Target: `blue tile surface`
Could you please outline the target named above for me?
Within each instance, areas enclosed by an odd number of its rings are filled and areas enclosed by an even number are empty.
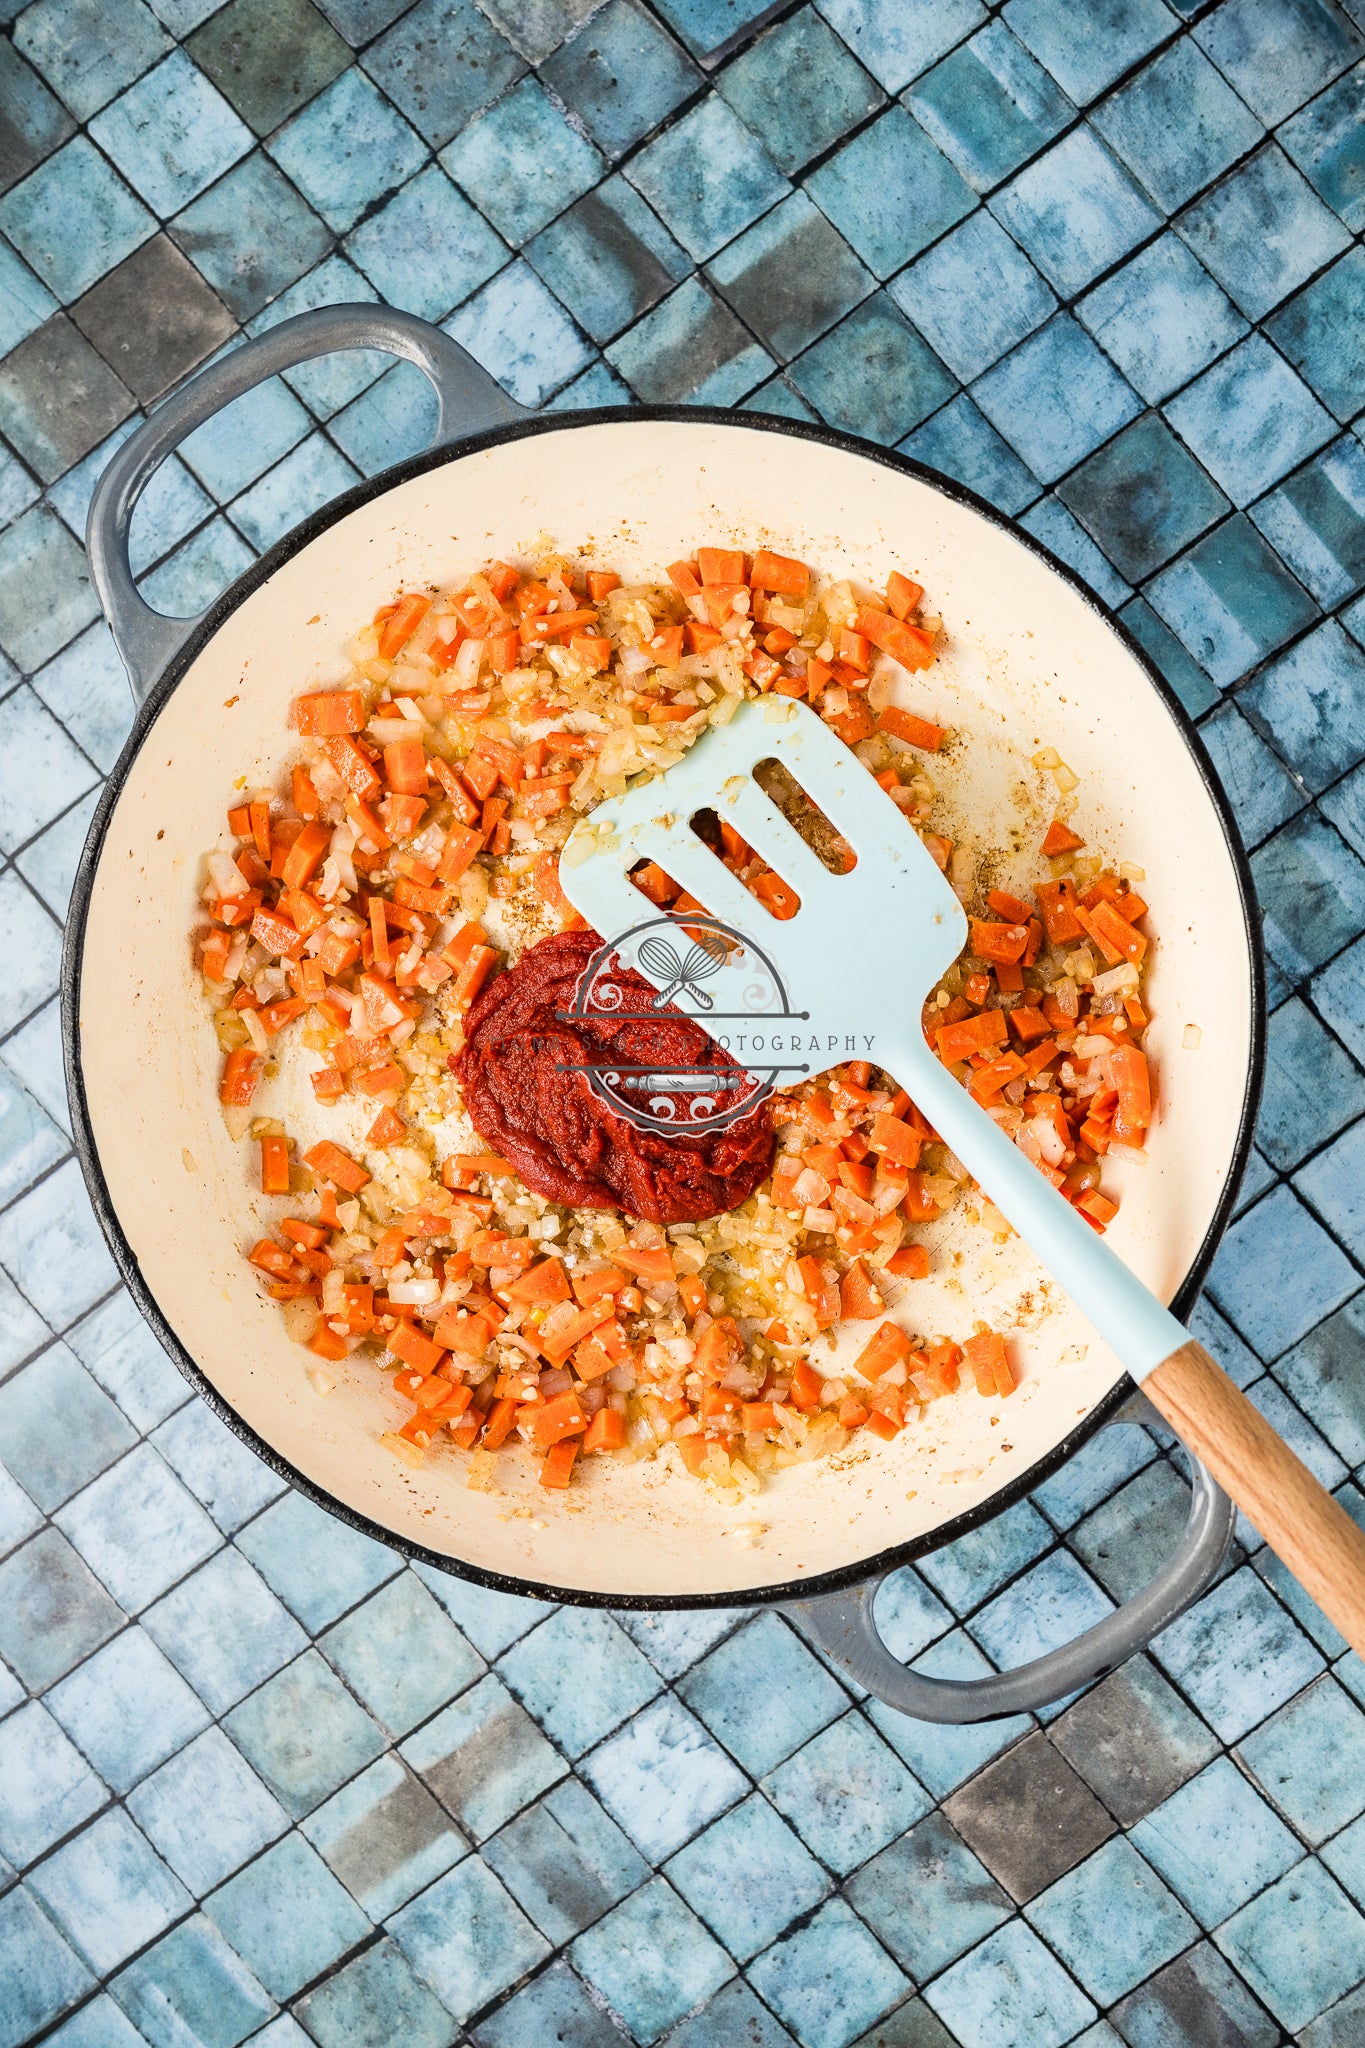
[[[58,436],[32,399],[32,363],[72,359],[96,384],[121,372],[91,288],[174,244],[219,300],[215,347],[313,306],[379,298],[439,320],[528,406],[701,402],[829,424],[896,448],[1009,512],[1117,609],[1187,709],[1231,798],[1264,912],[1273,1010],[1255,1164],[1191,1327],[1349,1508],[1365,1516],[1365,1205],[1365,251],[1365,14],[1354,0],[1095,0],[1082,27],[1062,1],[736,0],[282,0],[9,2],[0,63],[0,859],[0,1597],[0,2047],[337,2048],[650,2044],[676,2048],[1204,2048],[1355,2047],[1365,2020],[1365,1838],[1359,1662],[1263,1545],[1164,1634],[1153,1655],[1049,1716],[1044,1746],[1027,1717],[957,1728],[916,1723],[850,1693],[780,1616],[558,1610],[413,1569],[286,1491],[195,1399],[119,1289],[70,1150],[55,1001],[61,926],[82,833],[132,716],[79,544],[92,488],[137,416],[115,383]],[[979,1675],[1073,1633],[1144,1577],[1183,1516],[1184,1484],[1144,1431],[1108,1430],[1011,1512],[887,1583],[877,1613],[891,1652],[941,1676]],[[131,539],[155,602],[195,610],[302,516],[426,441],[435,407],[413,367],[364,351],[297,368],[200,433],[147,491]],[[1010,1861],[988,1825],[993,1784],[1020,1784]],[[1072,1816],[1034,1829],[1031,1772]]]

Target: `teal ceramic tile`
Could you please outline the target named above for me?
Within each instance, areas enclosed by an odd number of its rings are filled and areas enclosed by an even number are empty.
[[[804,188],[877,277],[886,278],[973,212],[973,192],[948,157],[899,106],[891,107],[813,170]]]
[[[30,1874],[29,1884],[52,1917],[95,1971],[105,1975],[152,1941],[191,1906],[190,1897],[125,1813],[114,1807],[60,1847]]]
[[[697,1720],[668,1694],[647,1708],[585,1760],[581,1770],[610,1813],[647,1857],[659,1863],[746,1792],[748,1782]]]
[[[568,1768],[496,1676],[489,1674],[406,1740],[401,1747],[402,1757],[475,1841],[482,1841],[562,1776]]]
[[[85,121],[170,48],[170,41],[150,8],[135,0],[115,10],[102,7],[93,0],[40,0],[40,4],[26,9],[15,31],[15,44],[79,120]]]
[[[1204,1927],[1215,1927],[1302,1859],[1302,1846],[1228,1757],[1220,1757],[1139,1823],[1131,1838],[1137,1847]]]
[[[1365,295],[1365,256],[1357,246],[1286,304],[1267,322],[1267,333],[1300,374],[1307,385],[1340,421],[1349,420],[1365,400],[1365,351],[1356,317]]]
[[[895,5],[895,0],[822,0],[820,11],[869,70],[889,92],[896,93],[985,20],[985,13],[977,0],[927,0],[925,5],[909,13]]]
[[[481,1858],[471,1856],[400,1910],[389,1923],[390,1932],[410,1962],[459,2021],[480,2010],[550,1953],[550,1945],[540,1936]]]
[[[710,257],[791,190],[788,182],[740,119],[723,100],[713,95],[705,99],[632,159],[625,174],[680,242],[698,262]]]
[[[832,1890],[828,1876],[766,1799],[756,1792],[688,1844],[665,1867],[668,1879],[734,1957],[743,1964],[783,1933],[797,1918],[810,1913]]]
[[[1301,9],[1291,0],[1272,0],[1261,6],[1254,0],[1233,0],[1200,22],[1194,36],[1226,78],[1257,115],[1268,124],[1280,122],[1365,52],[1365,41],[1344,13],[1324,0]]]
[[[679,1681],[678,1693],[746,1770],[758,1776],[772,1768],[847,1708],[847,1695],[788,1626],[774,1615],[762,1615],[723,1642]]]
[[[387,1917],[460,1861],[467,1852],[467,1844],[445,1811],[396,1755],[387,1752],[301,1821],[301,1831],[360,1906],[376,1921]]]
[[[606,166],[598,151],[568,122],[534,79],[525,79],[458,135],[440,157],[446,170],[514,248],[522,245],[603,178]]]
[[[136,1783],[205,1728],[209,1717],[199,1699],[140,1627],[125,1630],[49,1691],[45,1704],[75,1740],[108,1785],[118,1794],[126,1794]]]
[[[1161,0],[1111,0],[1096,16],[1084,36],[1076,36],[1074,20],[1056,0],[1010,0],[1004,12],[1012,30],[1053,75],[1078,105],[1092,100],[1173,33],[1179,22]]]
[[[386,18],[403,17],[362,56],[365,69],[431,148],[441,148],[471,118],[501,94],[526,68],[519,55],[472,0],[423,0],[407,11],[384,0]],[[433,61],[433,52],[459,51],[457,61]],[[381,138],[391,151],[395,148],[388,133]]]
[[[1282,2025],[1298,2030],[1352,1988],[1365,1972],[1365,1921],[1323,1867],[1308,1859],[1235,1915],[1214,1935],[1219,1947]]]
[[[1362,67],[1358,65],[1284,124],[1279,137],[1281,144],[1318,193],[1354,233],[1365,224],[1361,187],[1365,166],[1365,140],[1361,120]]]
[[[204,1910],[274,1998],[289,1999],[363,1940],[371,1930],[369,1921],[303,1837],[291,1832],[206,1899]]]
[[[1258,320],[1350,245],[1350,236],[1280,149],[1270,144],[1237,169],[1183,214],[1177,230],[1247,316]]]
[[[885,101],[883,92],[813,8],[807,6],[769,30],[717,75],[717,89],[782,170],[792,176],[862,123]]]
[[[1093,112],[1092,124],[1155,201],[1166,213],[1174,212],[1261,141],[1263,128],[1192,38],[1175,41]]]
[[[16,1888],[0,1899],[0,1938],[8,1965],[3,2014],[10,2041],[18,2045],[53,2024],[74,2002],[94,1988],[95,1978],[56,1930],[32,1896],[23,1888]]]
[[[316,1651],[311,1649],[232,1710],[223,1723],[228,1735],[295,1819],[308,1812],[384,1750],[384,1736],[372,1718],[356,1702]]]
[[[199,1914],[176,1928],[128,1966],[109,1986],[113,1997],[154,2048],[179,2048],[187,2040],[212,2041],[216,2048],[234,2048],[277,2011],[275,2003],[243,1960],[232,1950],[212,1923]]]
[[[396,1944],[386,1940],[358,1955],[300,2001],[296,2010],[320,2048],[349,2048],[368,2037],[399,2035],[408,2048],[450,2048],[456,2037],[451,2014],[419,1977]]]
[[[584,1931],[649,1877],[649,1866],[578,1778],[568,1778],[483,1845],[484,1858],[550,1942],[562,1945]]]
[[[1095,2007],[1053,1955],[1023,1922],[1016,1920],[995,1933],[926,1988],[926,2001],[957,2035],[1022,2048],[1025,2037],[1018,2031],[1018,2010],[1021,2003],[1027,2006],[1030,2048],[1060,2048],[1097,2016]]]
[[[135,1787],[128,1799],[129,1810],[155,1849],[191,1892],[202,1897],[289,1827],[285,1811],[221,1730],[211,1726]]]
[[[26,1866],[93,1816],[105,1802],[108,1793],[43,1704],[32,1700],[0,1722],[0,1854],[16,1867]]]
[[[581,1755],[617,1728],[662,1688],[657,1674],[612,1619],[588,1610],[562,1609],[514,1645],[498,1663],[499,1675],[543,1728],[570,1757]]]
[[[749,1974],[759,1992],[801,2041],[813,2048],[845,2048],[856,2034],[901,2000],[910,1985],[904,1974],[842,1899],[829,1900],[809,1921],[775,1943],[751,1964]]]
[[[391,1736],[401,1737],[481,1676],[486,1666],[411,1572],[394,1578],[318,1640],[324,1655]]]
[[[828,1866],[844,1877],[924,1815],[931,1803],[919,1784],[857,1710],[833,1723],[763,1779],[762,1788],[811,1849]]]

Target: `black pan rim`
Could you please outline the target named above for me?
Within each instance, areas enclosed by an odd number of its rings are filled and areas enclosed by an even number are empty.
[[[125,1285],[167,1354],[216,1416],[278,1476],[339,1521],[415,1562],[503,1594],[564,1604],[624,1611],[683,1611],[774,1606],[845,1592],[947,1546],[1018,1503],[1061,1468],[1130,1400],[1135,1384],[1125,1375],[1058,1444],[982,1503],[930,1531],[809,1579],[708,1593],[644,1595],[602,1591],[498,1573],[432,1549],[375,1521],[311,1480],[255,1431],[219,1393],[178,1337],[144,1279],[118,1218],[100,1160],[81,1071],[78,1025],[84,938],[104,835],[131,768],[161,710],[218,627],[287,561],[352,512],[408,481],[471,454],[526,438],[612,423],[733,427],[803,440],[891,469],[976,512],[1048,565],[1109,627],[1140,667],[1187,748],[1220,824],[1237,882],[1251,977],[1250,1055],[1244,1097],[1228,1177],[1208,1229],[1170,1305],[1182,1319],[1192,1307],[1232,1214],[1250,1154],[1263,1081],[1266,1032],[1266,987],[1259,918],[1250,866],[1229,801],[1190,715],[1128,627],[1052,550],[969,488],[903,455],[822,424],[701,406],[636,405],[541,414],[424,450],[355,485],[295,526],[214,601],[150,689],[98,802],[74,880],[65,931],[60,986],[64,1063],[76,1151],[95,1213]]]

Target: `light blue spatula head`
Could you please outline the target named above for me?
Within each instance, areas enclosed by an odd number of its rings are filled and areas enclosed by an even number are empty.
[[[953,890],[905,817],[843,742],[803,703],[772,697],[746,701],[726,726],[711,728],[667,774],[603,804],[576,828],[560,857],[560,884],[571,903],[628,965],[661,990],[675,986],[674,1002],[745,1064],[771,1067],[782,1086],[856,1057],[883,1064],[919,1030],[920,1005],[965,944],[968,922]],[[855,850],[858,864],[847,874],[832,875],[753,778],[757,764],[778,760]],[[691,828],[695,814],[714,809],[801,898],[796,916],[781,922],[728,870]],[[693,957],[694,975],[680,974],[691,944],[686,926],[655,908],[628,878],[640,860],[652,860],[703,905],[732,947],[723,965]]]

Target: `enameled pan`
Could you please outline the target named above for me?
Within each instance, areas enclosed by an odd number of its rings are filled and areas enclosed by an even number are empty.
[[[140,706],[132,735],[102,794],[73,893],[65,962],[64,1024],[76,1140],[96,1210],[129,1288],[172,1357],[218,1414],[264,1459],[324,1508],[413,1557],[511,1592],[620,1608],[774,1602],[883,1699],[932,1720],[974,1719],[1044,1703],[1114,1666],[1188,1605],[1219,1567],[1232,1522],[1227,1501],[1198,1469],[1184,1540],[1153,1584],[1082,1637],[1011,1674],[960,1684],[910,1673],[880,1643],[871,1618],[875,1586],[894,1567],[953,1540],[1035,1487],[1105,1423],[1151,1418],[1108,1351],[1042,1277],[1017,1239],[998,1239],[958,1207],[938,1228],[934,1276],[914,1297],[920,1330],[956,1330],[972,1312],[1016,1326],[1023,1382],[1007,1404],[945,1398],[898,1438],[787,1471],[744,1511],[727,1511],[671,1463],[598,1459],[571,1492],[548,1503],[518,1459],[503,1460],[497,1495],[469,1491],[455,1453],[413,1470],[380,1445],[395,1399],[363,1358],[338,1369],[339,1388],[322,1399],[241,1253],[265,1209],[216,1103],[219,1051],[205,1013],[191,945],[204,849],[215,841],[234,777],[274,784],[290,753],[289,702],[337,673],[355,629],[399,588],[451,582],[493,556],[527,556],[544,537],[642,577],[705,541],[769,546],[873,586],[899,565],[922,581],[946,624],[942,658],[917,680],[917,707],[968,741],[938,773],[958,842],[993,859],[1003,885],[1024,883],[1051,786],[1032,763],[1049,746],[1077,773],[1086,841],[1140,866],[1157,936],[1149,987],[1160,1110],[1145,1167],[1118,1169],[1122,1208],[1111,1242],[1165,1300],[1187,1309],[1208,1266],[1249,1151],[1261,1062],[1263,998],[1249,874],[1225,800],[1188,718],[1124,630],[1047,550],[970,494],[902,458],[820,427],[716,410],[644,408],[527,416],[440,330],[382,307],[340,307],[299,316],[191,379],[116,454],[95,495],[88,534],[93,574]],[[131,508],[155,468],[192,429],[266,377],[338,348],[384,349],[420,365],[441,399],[436,444],[306,519],[197,619],[170,621],[145,608],[128,571]]]

